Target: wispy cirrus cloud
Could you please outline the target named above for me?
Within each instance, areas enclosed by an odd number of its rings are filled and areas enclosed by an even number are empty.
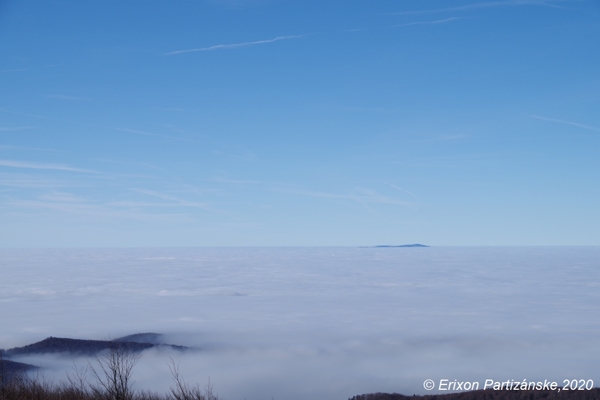
[[[369,203],[392,204],[406,206],[414,206],[416,203],[406,201],[380,193],[375,190],[368,188],[355,188],[352,192],[344,193],[339,193],[323,192],[304,189],[293,184],[287,183],[253,180],[239,180],[222,178],[213,178],[212,181],[222,183],[236,185],[252,185],[263,186],[263,189],[269,191],[283,193],[295,194],[304,196],[355,201],[361,203]],[[408,193],[408,192],[394,185],[388,184],[398,190]],[[417,198],[414,194],[410,193],[411,197]]]
[[[284,185],[279,183],[275,182],[256,180],[244,179],[231,179],[220,177],[216,177],[211,179],[211,181],[221,183],[236,185]]]
[[[152,164],[141,162],[130,161],[124,160],[118,160],[110,159],[96,158],[98,159],[93,159],[91,160],[107,163],[125,165],[137,166],[155,169],[159,170],[163,170],[165,169]]]
[[[470,138],[470,136],[466,134],[440,134],[442,135],[437,135],[437,136],[428,140],[430,142],[444,142],[453,141],[464,140]]]
[[[134,201],[115,201],[107,203],[107,206],[115,207],[134,208],[142,208],[146,207],[150,208],[157,207],[174,207],[178,206],[177,204],[169,203],[146,202]]]
[[[78,168],[67,166],[68,165],[42,163],[22,161],[12,160],[0,159],[0,166],[15,168],[29,169],[46,170],[52,170],[73,172],[86,173],[96,174],[98,172],[91,170]]]
[[[0,145],[0,149],[5,150],[27,151],[52,152],[50,153],[61,153],[64,151],[54,149],[42,148],[26,147],[22,146],[6,145]]]
[[[361,203],[372,203],[389,204],[405,206],[412,206],[416,204],[385,195],[371,189],[359,189],[353,193],[345,194],[322,192],[303,190],[277,190],[279,191],[306,196],[333,199],[352,200]]]
[[[20,112],[14,111],[9,110],[0,108],[0,112],[12,114],[17,115],[27,116],[37,118],[47,119],[49,117],[33,114]]]
[[[465,19],[464,18],[456,17],[452,17],[444,19],[431,21],[420,21],[402,24],[400,24],[392,26],[392,28],[395,27],[413,26],[416,25],[429,25],[445,23],[461,19]]]
[[[181,222],[187,219],[189,215],[178,213],[147,213],[134,210],[130,207],[124,209],[120,207],[115,207],[110,204],[100,204],[81,198],[77,202],[72,199],[61,199],[55,197],[48,199],[42,198],[33,200],[27,199],[17,199],[9,198],[2,202],[0,206],[19,208],[24,208],[34,210],[49,210],[66,214],[85,216],[92,218],[100,218],[102,222],[107,219],[147,221],[158,222]]]
[[[33,127],[29,126],[25,126],[21,127],[0,127],[0,132],[6,132],[19,131],[33,129]]]
[[[460,6],[441,8],[426,10],[418,10],[398,12],[390,13],[390,15],[413,15],[434,13],[458,11],[477,9],[523,6],[543,6],[557,8],[562,8],[557,4],[568,0],[507,0],[505,1],[497,1],[474,3]]]
[[[208,204],[198,202],[190,201],[176,197],[171,195],[158,192],[152,190],[140,189],[132,189],[133,191],[149,196],[165,200],[170,202],[170,206],[177,206],[192,207],[204,209],[208,209]],[[142,203],[146,205],[151,205],[151,203]],[[164,204],[156,204],[158,207]],[[112,205],[116,205],[119,203],[112,203]],[[141,202],[136,204],[142,204]]]
[[[189,49],[179,50],[163,54],[166,55],[172,55],[195,52],[215,51],[216,50],[230,49],[253,46],[258,45],[271,43],[286,40],[297,39],[310,35],[308,34],[301,35],[285,36],[280,36],[270,39],[255,41],[238,43],[230,44],[221,44],[205,47]]]
[[[134,129],[122,128],[113,127],[112,129],[118,131],[140,135],[156,137],[166,138],[178,140],[182,140],[187,141],[187,139],[182,138],[174,136],[160,134],[144,131]]]
[[[45,97],[54,99],[70,101],[89,101],[90,99],[82,97],[73,96],[60,94],[49,94],[51,95],[46,95]]]
[[[64,181],[53,179],[45,179],[41,177],[36,177],[21,173],[0,173],[0,186],[17,188],[42,189],[55,188],[70,187],[74,186],[73,182]]]
[[[402,188],[396,185],[391,183],[387,183],[389,186],[399,191],[407,194],[413,198],[418,200],[418,196],[412,192]]]
[[[55,202],[68,203],[82,203],[87,202],[86,198],[70,193],[58,191],[52,191],[52,192],[41,195],[39,199],[47,201]]]
[[[0,73],[5,72],[17,72],[26,71],[30,69],[28,68],[21,68],[19,69],[8,69],[0,70]]]
[[[550,122],[554,122],[573,126],[588,130],[599,132],[600,132],[600,128],[576,122],[546,117],[537,115],[530,115],[530,117],[541,120]]]

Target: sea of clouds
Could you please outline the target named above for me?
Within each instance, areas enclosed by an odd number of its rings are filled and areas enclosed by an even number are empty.
[[[172,382],[167,364],[172,357],[187,381],[204,385],[209,377],[216,392],[227,400],[282,399],[345,399],[357,394],[380,391],[422,395],[424,379],[493,380],[593,379],[600,386],[600,247],[436,247],[428,248],[199,248],[123,249],[0,249],[0,349],[21,346],[52,336],[103,340],[141,332],[164,333],[166,342],[197,348],[188,352],[153,350],[144,352],[134,372],[135,387],[166,392]],[[45,376],[63,380],[74,363],[84,366],[88,360],[57,355],[28,357],[18,359],[44,367]]]

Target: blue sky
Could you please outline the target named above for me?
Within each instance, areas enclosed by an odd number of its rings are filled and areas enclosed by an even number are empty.
[[[591,0],[403,1],[188,0],[154,1],[31,1],[0,1],[0,242],[3,247],[154,246],[260,246],[401,244],[417,242],[438,245],[599,245],[600,241],[600,2]]]

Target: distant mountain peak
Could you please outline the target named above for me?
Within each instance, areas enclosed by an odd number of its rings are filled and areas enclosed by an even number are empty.
[[[416,243],[418,244],[413,244],[393,245],[379,245],[373,247],[377,248],[420,248],[431,247],[426,245],[420,244]]]

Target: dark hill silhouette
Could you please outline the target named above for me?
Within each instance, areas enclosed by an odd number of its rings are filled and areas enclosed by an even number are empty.
[[[457,393],[415,396],[407,396],[399,394],[380,393],[366,394],[355,396],[348,400],[600,400],[600,388],[594,388],[590,390],[574,391],[557,391],[543,390],[519,391],[497,390],[481,390]]]
[[[138,352],[151,348],[168,348],[180,350],[185,350],[189,348],[182,346],[133,341],[138,335],[132,335],[116,340],[88,340],[50,337],[43,340],[26,346],[13,348],[5,351],[4,356],[9,358],[11,357],[35,354],[58,353],[67,353],[81,355],[93,355],[105,350],[118,346],[127,351]],[[149,334],[138,334],[142,337]]]
[[[17,374],[37,369],[38,367],[29,364],[18,362],[13,361],[5,359],[0,359],[0,375],[9,378]]]
[[[373,247],[377,248],[420,248],[429,247],[429,246],[416,243],[418,244],[414,244],[394,245],[379,245]]]

